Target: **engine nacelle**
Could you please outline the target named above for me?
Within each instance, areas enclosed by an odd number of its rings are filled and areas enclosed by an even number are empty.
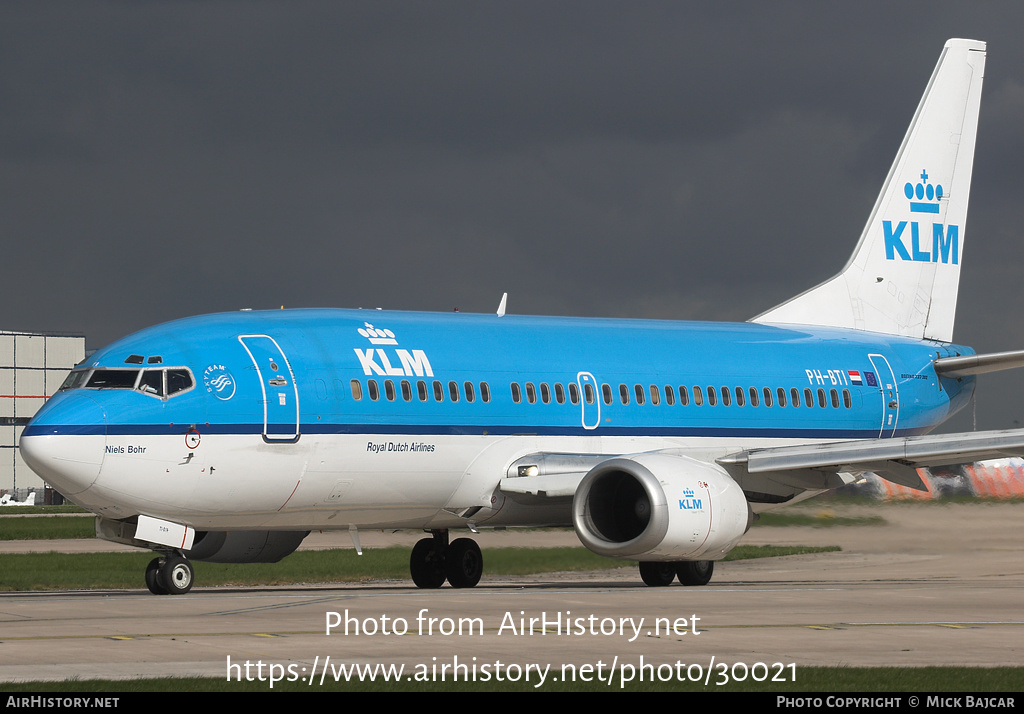
[[[295,532],[277,531],[208,531],[197,533],[192,549],[185,552],[186,556],[193,560],[224,563],[275,563],[295,551],[310,531]]]
[[[578,537],[587,548],[602,556],[643,561],[715,560],[722,558],[737,544],[752,522],[752,512],[738,484],[720,467],[683,456],[661,453],[651,453],[615,458],[598,464],[580,482],[573,499],[573,522]]]

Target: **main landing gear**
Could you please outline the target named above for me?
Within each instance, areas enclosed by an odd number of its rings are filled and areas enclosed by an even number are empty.
[[[194,569],[189,560],[178,554],[156,557],[148,564],[145,575],[146,586],[154,595],[176,595],[188,593],[194,583]]]
[[[706,585],[711,579],[714,567],[714,561],[704,560],[700,561],[654,562],[639,562],[639,570],[643,582],[649,586],[656,587],[669,586],[677,576],[681,584],[688,586],[699,586]]]
[[[433,537],[422,539],[415,544],[410,557],[410,573],[415,584],[420,588],[431,589],[441,588],[446,579],[453,588],[467,588],[476,586],[480,579],[483,571],[483,563],[481,551],[476,542],[468,538],[460,538],[449,543],[448,529],[431,531]]]

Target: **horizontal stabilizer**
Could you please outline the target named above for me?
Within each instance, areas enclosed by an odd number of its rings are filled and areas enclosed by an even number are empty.
[[[1024,351],[1011,351],[981,355],[968,355],[964,356],[940,358],[933,363],[936,373],[943,376],[956,378],[1016,368],[1024,367]]]

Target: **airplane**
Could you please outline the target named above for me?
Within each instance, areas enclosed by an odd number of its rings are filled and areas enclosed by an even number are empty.
[[[5,494],[0,497],[0,506],[30,506],[35,505],[36,492],[31,492],[24,502],[19,502],[14,500],[12,494]]]
[[[452,531],[531,526],[572,526],[585,547],[606,557],[636,562],[646,585],[704,585],[761,512],[805,499],[873,473],[904,486],[923,488],[918,468],[1024,454],[1024,430],[928,435],[970,401],[977,374],[1024,365],[1024,351],[980,356],[952,339],[986,50],[984,42],[956,39],[947,42],[853,254],[837,276],[743,323],[506,315],[504,296],[496,315],[336,309],[250,310],[186,318],[142,330],[98,351],[76,368],[25,429],[19,445],[26,463],[66,497],[95,513],[100,536],[157,551],[144,576],[153,594],[186,594],[195,582],[191,561],[275,562],[293,552],[311,530],[348,530],[358,551],[360,529],[413,529],[428,533],[412,548],[409,573],[418,588],[474,587],[483,575],[483,553],[471,537],[450,538]]]

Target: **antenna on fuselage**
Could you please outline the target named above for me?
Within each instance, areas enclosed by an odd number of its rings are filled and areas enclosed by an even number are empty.
[[[505,292],[502,297],[496,314],[500,317],[504,316],[506,311],[507,296],[507,292]]]

